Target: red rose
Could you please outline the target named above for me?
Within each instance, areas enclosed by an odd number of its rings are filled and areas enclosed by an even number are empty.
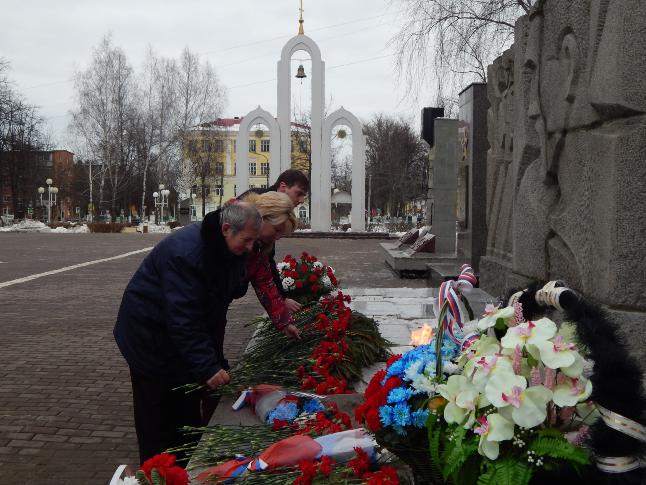
[[[292,259],[289,263],[291,268],[294,269],[296,268],[296,262],[293,260]]]
[[[301,265],[300,268],[301,273],[306,273],[308,270],[308,266],[306,265]]]
[[[301,280],[297,280],[295,283],[295,287],[299,289],[303,288],[303,282]]]
[[[317,293],[319,290],[320,289],[318,285],[314,284],[315,285],[312,285],[311,289],[313,293]]]
[[[316,275],[312,274],[313,275],[310,275],[308,279],[310,283],[316,283],[318,279]]]

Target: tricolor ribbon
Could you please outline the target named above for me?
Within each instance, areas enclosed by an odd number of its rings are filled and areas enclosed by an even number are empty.
[[[444,332],[452,341],[458,345],[462,345],[464,340],[455,336],[455,326],[462,330],[468,318],[460,302],[460,298],[458,294],[461,290],[473,288],[477,282],[473,269],[465,263],[461,268],[461,272],[456,281],[451,280],[443,282],[440,286],[438,296],[438,316],[446,303],[446,313],[442,322],[437,323],[443,325]]]
[[[324,455],[328,456],[336,461],[346,461],[356,454],[355,448],[361,448],[370,456],[374,456],[376,441],[362,428],[357,428],[315,438],[304,435],[294,435],[272,444],[255,458],[250,459],[240,455],[236,455],[235,459],[205,470],[196,477],[199,483],[233,483],[235,478],[246,472],[256,472],[290,466],[295,466],[304,459],[309,461],[319,459]]]

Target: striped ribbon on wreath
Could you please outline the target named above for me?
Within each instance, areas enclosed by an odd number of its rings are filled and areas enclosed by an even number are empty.
[[[477,279],[472,268],[467,264],[462,265],[460,274],[456,280],[445,281],[440,285],[437,302],[439,315],[439,310],[446,304],[446,312],[443,321],[437,323],[442,325],[445,334],[455,343],[463,347],[470,335],[465,338],[458,338],[455,334],[455,328],[463,329],[468,317],[463,307],[460,303],[460,298],[459,294],[462,290],[473,288],[477,282]],[[472,337],[469,342],[473,341]]]

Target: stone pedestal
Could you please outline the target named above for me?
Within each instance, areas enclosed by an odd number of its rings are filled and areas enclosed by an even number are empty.
[[[189,199],[184,200],[180,201],[179,214],[178,220],[181,226],[185,226],[191,224],[191,200]]]
[[[441,118],[435,120],[435,145],[433,149],[432,178],[432,184],[433,208],[432,231],[436,236],[436,255],[444,257],[456,257],[456,201],[457,179],[458,143],[458,120]]]

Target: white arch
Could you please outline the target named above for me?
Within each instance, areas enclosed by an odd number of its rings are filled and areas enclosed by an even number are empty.
[[[270,129],[270,184],[274,183],[280,173],[281,135],[280,126],[274,117],[267,111],[258,106],[255,110],[253,110],[244,116],[239,126],[239,130],[236,141],[236,177],[237,193],[241,194],[249,188],[248,153],[249,129],[254,125],[258,123],[263,123]]]
[[[322,164],[319,171],[320,198],[319,211],[314,211],[314,198],[312,206],[312,229],[322,231],[329,231],[331,226],[331,142],[330,135],[334,127],[338,125],[346,125],[351,127],[352,133],[352,192],[351,225],[353,232],[365,231],[365,140],[360,122],[355,115],[341,107],[329,115],[324,121],[322,134],[326,137],[322,147]],[[314,173],[312,169],[312,186],[315,182]]]
[[[311,189],[312,211],[313,215],[321,211],[317,203],[321,194],[321,186],[315,181],[320,181],[321,171],[321,160],[322,130],[324,102],[325,71],[319,47],[312,39],[304,35],[296,35],[287,42],[281,52],[281,58],[277,65],[278,122],[281,128],[281,171],[291,168],[291,58],[296,51],[301,50],[308,52],[311,58],[312,71],[309,75],[311,76],[311,145]]]

